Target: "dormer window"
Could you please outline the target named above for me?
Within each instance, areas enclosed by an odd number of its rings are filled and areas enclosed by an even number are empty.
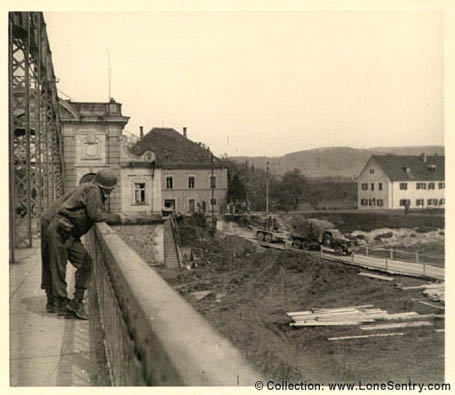
[[[409,166],[406,166],[402,168],[404,172],[409,173],[410,173],[411,170]]]
[[[436,166],[434,165],[429,165],[428,167],[428,171],[431,172],[433,172],[434,173],[436,169]]]

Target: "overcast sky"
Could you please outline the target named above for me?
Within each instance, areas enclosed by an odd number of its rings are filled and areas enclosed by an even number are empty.
[[[147,131],[154,127],[171,127],[181,131],[187,125],[189,139],[206,143],[216,154],[276,156],[307,149],[330,146],[364,147],[414,145],[444,145],[443,115],[443,14],[436,11],[410,11],[227,12],[78,13],[44,12],[59,90],[75,101],[107,101],[109,96],[108,50],[111,64],[111,96],[123,104],[123,113],[131,118],[125,129],[138,135],[140,124]]]

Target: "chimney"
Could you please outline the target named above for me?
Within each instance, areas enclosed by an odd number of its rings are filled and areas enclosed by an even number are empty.
[[[183,127],[183,135],[186,139],[187,135],[187,127]]]
[[[427,161],[427,157],[425,153],[423,151],[420,156],[420,157],[422,161],[422,162],[426,163]]]
[[[140,126],[140,138],[142,139],[144,136],[143,130],[143,126]]]

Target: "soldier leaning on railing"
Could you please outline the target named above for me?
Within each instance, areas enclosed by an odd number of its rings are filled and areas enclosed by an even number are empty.
[[[93,268],[92,258],[87,252],[81,242],[80,237],[87,233],[95,222],[103,222],[110,219],[112,215],[105,210],[106,199],[117,183],[117,177],[111,169],[101,169],[92,181],[81,184],[74,190],[52,204],[43,215],[41,221],[41,235],[42,277],[41,288],[45,290],[47,295],[47,303],[46,307],[48,312],[53,312],[57,311],[59,315],[65,316],[73,313],[77,318],[87,320],[88,316],[82,304],[84,293],[89,284]],[[66,270],[67,259],[76,268],[75,277],[75,289],[74,298],[69,302],[67,295]]]

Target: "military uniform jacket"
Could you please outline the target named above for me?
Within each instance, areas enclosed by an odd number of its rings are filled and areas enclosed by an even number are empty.
[[[88,182],[80,185],[74,190],[63,197],[63,200],[59,208],[57,208],[56,213],[66,218],[73,224],[74,228],[71,235],[75,238],[78,238],[87,233],[95,222],[102,222],[108,219],[110,214],[104,210],[105,198],[100,188],[92,182]],[[50,208],[50,211],[53,211],[52,207],[58,205],[54,203]],[[60,203],[59,199],[56,203]]]

